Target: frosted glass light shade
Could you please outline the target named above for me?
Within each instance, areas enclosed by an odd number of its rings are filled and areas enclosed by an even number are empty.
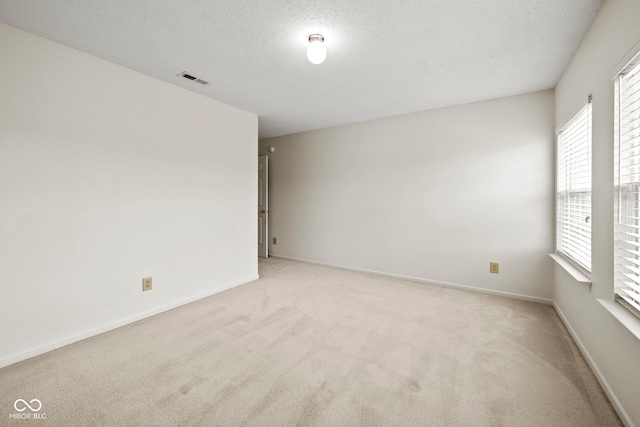
[[[326,58],[327,53],[325,47],[323,43],[324,39],[322,35],[316,34],[309,36],[309,45],[307,49],[307,57],[309,61],[313,64],[321,64]]]

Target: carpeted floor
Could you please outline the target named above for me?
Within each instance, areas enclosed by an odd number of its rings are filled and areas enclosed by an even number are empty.
[[[29,420],[33,425],[80,426],[162,425],[175,426],[607,426],[622,425],[595,378],[551,306],[270,258],[260,260],[260,280],[0,370],[0,425],[18,425],[24,421],[8,418],[17,397],[40,399],[45,420]]]

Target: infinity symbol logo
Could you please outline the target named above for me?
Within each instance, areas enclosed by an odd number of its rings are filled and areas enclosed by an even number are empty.
[[[34,412],[38,412],[42,408],[42,404],[40,400],[36,399],[32,399],[28,404],[24,399],[17,399],[14,403],[14,407],[18,412],[22,412],[26,410],[27,408]],[[35,404],[33,407],[29,404],[34,404],[34,401],[37,405],[37,409]],[[21,408],[21,410],[18,403],[22,403]]]

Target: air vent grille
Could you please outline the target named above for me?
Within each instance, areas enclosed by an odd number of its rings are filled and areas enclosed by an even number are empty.
[[[181,73],[177,75],[200,84],[205,85],[209,84],[209,82],[199,78],[187,73],[188,72],[181,72]]]

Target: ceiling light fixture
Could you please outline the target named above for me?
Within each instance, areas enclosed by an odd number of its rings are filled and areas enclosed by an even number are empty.
[[[307,57],[309,61],[313,64],[321,64],[325,59],[327,54],[326,49],[323,43],[325,38],[319,34],[313,34],[308,37],[309,45],[307,49]]]

